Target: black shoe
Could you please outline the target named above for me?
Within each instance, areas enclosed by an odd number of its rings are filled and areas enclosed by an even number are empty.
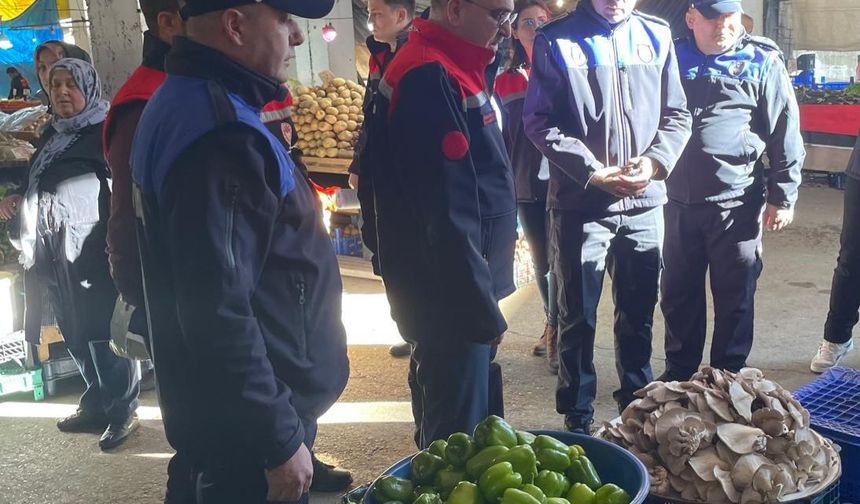
[[[564,427],[567,432],[589,436],[591,436],[591,429],[592,421],[588,421],[584,422],[581,420],[574,417],[566,417]]]
[[[658,377],[653,380],[656,382],[671,382],[675,381],[682,382],[689,381],[692,376],[692,372],[689,376],[683,376],[680,374],[672,372],[667,369]]]
[[[99,447],[103,450],[109,450],[117,447],[124,443],[130,435],[132,433],[139,428],[139,421],[136,414],[132,414],[122,423],[115,423],[109,424],[99,441]]]
[[[107,419],[104,415],[89,413],[79,409],[75,413],[57,422],[57,427],[61,432],[70,433],[100,433],[107,427],[108,423]]]
[[[141,393],[142,392],[154,390],[156,385],[154,369],[150,369],[144,373],[139,384]]]
[[[393,357],[398,358],[402,358],[411,356],[412,348],[411,344],[405,342],[393,345],[389,348],[389,354]]]
[[[322,462],[314,454],[312,459],[313,465],[313,477],[311,487],[311,491],[324,492],[341,492],[347,489],[353,482],[353,478],[350,472]]]

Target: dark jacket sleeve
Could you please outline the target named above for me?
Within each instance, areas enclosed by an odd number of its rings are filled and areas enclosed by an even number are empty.
[[[588,182],[595,171],[604,167],[583,141],[562,131],[559,126],[570,121],[562,119],[561,115],[572,113],[566,105],[578,99],[571,96],[571,88],[566,72],[559,66],[553,53],[553,49],[544,35],[539,33],[535,41],[531,74],[524,109],[523,118],[526,134],[542,153],[563,172],[584,187]]]
[[[799,110],[792,85],[782,59],[775,55],[764,84],[764,89],[760,108],[767,111],[766,123],[767,127],[766,132],[769,136],[767,140],[767,152],[771,167],[767,172],[768,203],[784,208],[792,208],[797,200],[803,163],[806,154],[799,124]]]
[[[178,159],[163,189],[162,218],[177,307],[177,313],[183,336],[197,361],[191,366],[202,374],[200,381],[221,392],[229,428],[271,468],[288,460],[304,442],[304,429],[291,402],[290,386],[275,377],[252,301],[267,255],[281,197],[270,187],[280,187],[278,166],[267,140],[247,126],[235,124],[223,126],[199,140]]]
[[[653,142],[643,155],[659,162],[665,170],[654,177],[658,179],[665,178],[672,170],[683,152],[685,146],[691,135],[692,121],[691,115],[687,108],[686,96],[681,82],[674,44],[670,42],[668,55],[662,73],[661,82],[662,94],[661,98],[662,108],[660,123]]]
[[[367,130],[366,126],[368,117],[372,103],[374,93],[369,84],[366,88],[362,107],[362,111],[365,117],[365,121],[359,131],[358,136],[354,150],[353,160],[348,169],[348,172],[359,175],[361,172],[361,166],[367,144]]]
[[[474,326],[467,332],[475,342],[488,342],[503,334],[507,326],[496,301],[489,267],[481,254],[481,220],[476,169],[471,152],[459,149],[462,140],[469,141],[469,132],[459,92],[454,90],[441,66],[433,64],[423,66],[407,74],[400,83],[400,91],[390,123],[390,144],[396,146],[398,187],[407,194],[419,221],[415,224],[425,233],[424,238],[428,246],[428,256],[434,258],[428,277],[437,279],[449,295],[443,301],[453,315],[462,313],[464,322]]]
[[[130,166],[131,148],[138,122],[145,106],[144,101],[127,105],[114,113],[111,129],[106,135],[107,143],[106,147],[107,159],[112,177],[111,213],[108,223],[107,242],[111,274],[118,290],[126,302],[134,306],[142,306],[143,296],[139,252],[137,243],[135,214],[132,201],[132,182]]]

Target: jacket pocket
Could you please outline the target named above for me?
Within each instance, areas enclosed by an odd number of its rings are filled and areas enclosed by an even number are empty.
[[[305,359],[307,356],[307,285],[303,275],[299,273],[293,273],[289,275],[291,287],[293,291],[296,307],[296,319],[294,325],[296,330],[295,339],[295,343],[301,358]]]

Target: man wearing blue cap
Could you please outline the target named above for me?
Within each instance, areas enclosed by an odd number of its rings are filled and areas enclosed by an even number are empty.
[[[666,207],[665,267],[662,280],[662,307],[666,324],[667,380],[686,380],[699,369],[705,344],[706,318],[706,274],[709,269],[714,307],[714,332],[710,355],[710,366],[735,371],[745,366],[753,341],[755,289],[762,268],[761,251],[762,227],[778,232],[792,222],[805,153],[799,129],[799,112],[780,49],[769,39],[751,36],[743,29],[741,0],[694,0],[685,18],[692,36],[676,43],[681,76],[693,121],[693,135],[668,182],[669,202]],[[770,167],[765,169],[765,153]]]
[[[334,0],[187,0],[181,10],[188,37],[177,37],[166,62],[167,78],[145,108],[136,132],[131,158],[145,295],[167,440],[192,467],[192,472],[169,474],[170,480],[188,478],[196,503],[249,503],[306,501],[313,475],[312,450],[319,416],[333,404],[344,389],[348,375],[345,333],[341,320],[341,283],[336,259],[312,193],[281,143],[260,120],[260,109],[271,100],[284,100],[289,61],[304,38],[291,15],[318,18],[330,12]]]

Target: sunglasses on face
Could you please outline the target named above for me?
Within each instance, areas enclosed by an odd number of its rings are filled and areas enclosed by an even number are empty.
[[[469,3],[486,10],[491,17],[497,21],[499,28],[507,24],[512,23],[516,20],[518,13],[503,9],[492,9],[481,4],[474,0],[464,0]]]

